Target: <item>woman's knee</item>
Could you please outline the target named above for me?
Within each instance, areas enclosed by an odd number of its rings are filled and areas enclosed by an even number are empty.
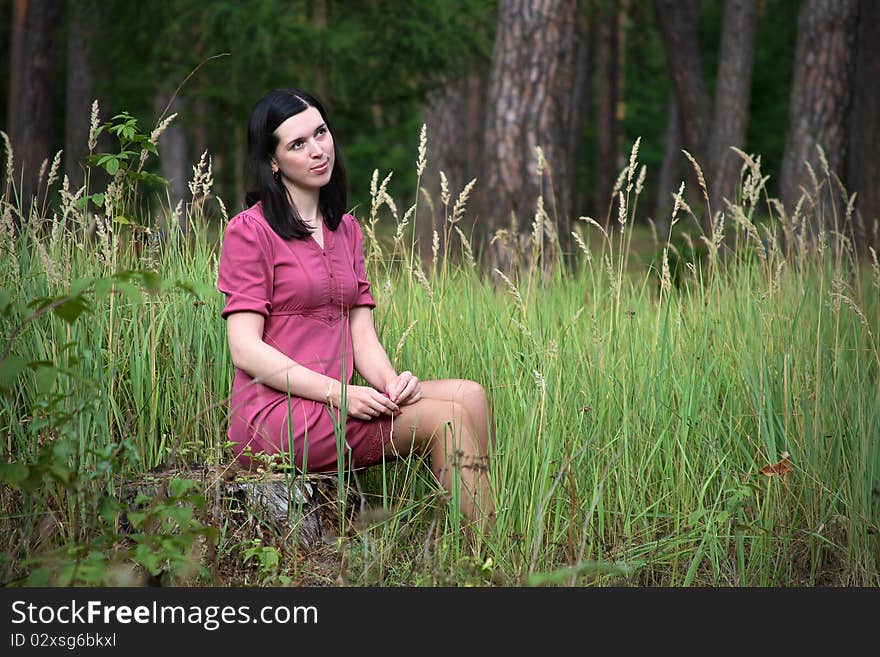
[[[473,380],[461,379],[458,383],[454,400],[455,401],[467,407],[474,408],[486,409],[488,404],[488,398],[485,388],[479,383]]]
[[[450,400],[424,399],[410,406],[404,406],[401,415],[396,419],[394,432],[396,441],[402,438],[414,441],[416,446],[426,447],[436,440],[456,445],[473,440],[473,429],[466,405],[454,399]]]

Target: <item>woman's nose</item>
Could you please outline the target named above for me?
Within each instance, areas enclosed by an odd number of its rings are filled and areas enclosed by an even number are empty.
[[[311,157],[322,156],[323,152],[320,146],[314,138],[308,140],[308,152]]]

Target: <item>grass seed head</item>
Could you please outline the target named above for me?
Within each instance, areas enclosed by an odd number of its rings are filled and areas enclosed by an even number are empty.
[[[91,108],[89,135],[88,142],[89,152],[92,153],[95,149],[97,145],[97,138],[99,126],[99,104],[97,99],[93,101]]]
[[[422,124],[420,131],[418,150],[417,171],[418,176],[421,176],[426,166],[426,124]]]

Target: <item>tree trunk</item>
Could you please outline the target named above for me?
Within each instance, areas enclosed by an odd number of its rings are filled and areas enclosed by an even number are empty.
[[[312,26],[317,36],[314,52],[318,55],[317,64],[314,68],[315,72],[315,83],[314,92],[325,107],[331,103],[326,74],[327,60],[326,62],[328,14],[327,0],[312,0],[311,7]]]
[[[55,79],[61,4],[60,0],[14,0],[12,12],[12,42],[10,62],[10,80],[8,102],[9,135],[20,174],[22,209],[26,213],[37,190],[38,171],[43,160],[52,157],[53,116],[52,109]],[[15,183],[20,179],[17,171]]]
[[[723,200],[728,199],[731,203],[735,202],[735,194],[742,161],[729,147],[744,148],[748,123],[755,36],[757,20],[757,0],[727,0],[725,6],[714,101],[714,111],[708,155],[709,171],[709,191],[714,210],[724,209]]]
[[[850,193],[857,192],[858,226],[855,236],[858,245],[866,250],[869,245],[880,252],[880,156],[880,96],[877,92],[880,87],[880,4],[874,0],[860,0],[859,5],[859,22],[854,90],[849,139],[849,157],[847,183]]]
[[[596,173],[596,199],[597,211],[607,231],[611,217],[616,215],[617,200],[612,197],[612,190],[617,177],[618,145],[618,127],[617,114],[619,79],[618,59],[619,55],[618,30],[618,4],[616,0],[603,4],[597,16],[597,150]]]
[[[830,171],[840,174],[845,158],[846,119],[851,99],[855,25],[857,0],[805,0],[799,15],[794,74],[789,113],[789,129],[780,176],[781,197],[787,211],[792,212],[804,188],[810,196],[814,187],[805,164],[809,163],[820,181],[825,177],[817,146],[823,149]],[[836,189],[825,190],[818,214],[818,222],[811,227],[818,230],[820,221],[826,227],[834,226],[833,210],[827,201],[829,192],[836,194]]]
[[[657,187],[657,194],[654,212],[655,224],[661,231],[663,237],[667,234],[671,218],[669,214],[673,206],[672,194],[677,191],[680,168],[681,132],[681,123],[674,92],[671,92],[669,98],[667,110],[667,119],[663,152]]]
[[[233,468],[213,468],[201,470],[174,469],[146,474],[133,481],[120,481],[117,487],[117,498],[129,508],[118,517],[122,532],[133,532],[128,512],[142,511],[152,504],[137,501],[140,495],[154,500],[167,496],[169,481],[176,479],[194,480],[205,499],[205,523],[245,541],[263,536],[265,532],[286,538],[307,550],[317,549],[338,535],[340,527],[347,528],[368,510],[364,499],[347,482],[340,497],[337,475],[313,474],[288,477],[280,474],[253,474]]]
[[[536,200],[541,194],[554,231],[562,237],[569,235],[570,187],[569,151],[576,145],[567,142],[571,117],[571,96],[573,84],[574,30],[577,8],[576,0],[500,0],[497,33],[491,65],[485,127],[486,143],[483,171],[487,179],[484,194],[485,237],[491,237],[499,228],[511,228],[511,216],[515,217],[518,226],[529,228],[536,213]],[[490,257],[494,264],[509,270],[512,255],[499,239],[491,249]],[[536,151],[540,145],[549,167],[539,179],[537,171],[538,161]]]
[[[704,79],[702,60],[698,40],[699,0],[654,0],[655,11],[665,46],[668,67],[675,91],[681,122],[684,147],[695,157],[702,168],[707,166],[707,145],[711,115],[711,98]]]
[[[452,205],[466,184],[476,177],[477,182],[469,197],[464,217],[456,225],[470,239],[476,216],[475,209],[481,206],[479,199],[486,183],[479,169],[482,156],[483,142],[482,122],[484,117],[485,93],[488,69],[480,62],[467,75],[451,81],[427,99],[422,114],[427,136],[427,162],[421,183],[431,197],[434,204],[434,213],[420,200],[416,229],[421,255],[426,261],[433,258],[433,232],[437,231],[439,238],[439,253],[445,253],[444,209],[440,197],[440,171],[446,176],[451,197],[449,213],[453,210]],[[472,248],[476,249],[478,245],[473,243]]]
[[[585,215],[595,215],[592,190],[586,185],[579,185],[576,178],[578,166],[577,147],[583,140],[583,130],[585,125],[592,125],[594,118],[594,96],[592,83],[596,66],[595,31],[593,18],[585,12],[581,12],[576,33],[576,44],[574,74],[572,96],[572,117],[568,142],[572,144],[570,168],[572,175],[573,192],[572,190],[573,216]]]
[[[88,154],[88,143],[91,105],[94,99],[93,73],[89,53],[89,47],[94,31],[93,27],[97,6],[88,0],[71,0],[68,4],[68,28],[65,127],[65,173],[68,177],[71,189],[76,190],[83,184],[85,161]]]
[[[165,116],[178,112],[179,114],[162,134],[157,145],[162,176],[169,182],[168,192],[170,205],[169,213],[173,211],[181,200],[185,199],[188,192],[187,186],[191,170],[188,155],[185,131],[181,123],[181,113],[183,109],[183,102],[177,97],[174,101]],[[170,96],[166,93],[159,92],[154,96],[154,109],[158,117],[170,101]],[[184,208],[180,214],[179,221],[179,226],[161,226],[165,231],[178,228],[185,233],[187,229],[187,214]]]

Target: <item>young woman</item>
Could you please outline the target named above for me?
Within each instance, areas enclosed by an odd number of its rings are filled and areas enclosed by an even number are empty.
[[[375,305],[365,271],[361,228],[354,216],[345,213],[347,199],[344,166],[325,111],[315,96],[298,89],[274,89],[258,102],[251,115],[248,138],[255,187],[248,195],[249,208],[234,217],[227,226],[219,265],[218,288],[227,296],[222,316],[226,321],[228,340],[235,371],[231,400],[229,437],[236,445],[236,456],[247,467],[253,454],[292,455],[296,467],[312,472],[336,470],[338,450],[334,426],[344,420],[343,458],[347,467],[360,468],[415,452],[429,454],[433,471],[447,491],[458,479],[462,512],[484,527],[494,519],[494,503],[489,487],[487,458],[495,436],[491,412],[484,388],[474,381],[455,379],[420,381],[411,371],[396,372],[378,339],[370,312]],[[359,386],[349,384],[355,368],[369,385]]]

